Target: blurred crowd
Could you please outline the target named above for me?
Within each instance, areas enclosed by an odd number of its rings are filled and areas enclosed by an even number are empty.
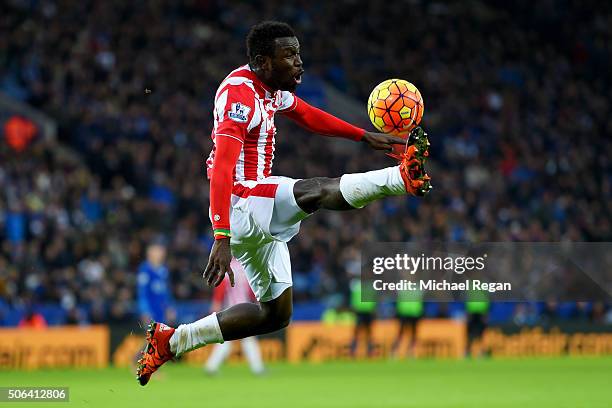
[[[386,78],[397,77],[415,82],[425,97],[424,123],[432,140],[431,167],[434,191],[425,199],[397,198],[377,202],[363,210],[344,213],[322,212],[303,223],[301,232],[291,243],[296,300],[345,299],[351,276],[359,273],[359,254],[363,243],[379,241],[440,240],[459,241],[612,241],[612,135],[610,57],[612,53],[612,8],[609,3],[590,1],[442,2],[418,1],[375,2],[356,0],[313,2],[195,0],[187,1],[96,1],[10,0],[4,3],[0,26],[0,91],[47,113],[60,124],[57,141],[37,140],[21,153],[0,142],[0,296],[8,303],[59,302],[76,321],[122,321],[134,318],[135,272],[147,242],[161,232],[168,239],[168,265],[175,299],[206,299],[211,295],[200,277],[212,242],[208,210],[208,186],[202,166],[211,146],[212,102],[217,85],[230,70],[246,62],[244,37],[252,24],[271,17],[291,23],[299,36],[305,68],[310,78],[325,81],[364,105],[371,88]],[[274,173],[293,177],[332,176],[393,165],[390,158],[349,142],[338,143],[307,133],[279,117]]]

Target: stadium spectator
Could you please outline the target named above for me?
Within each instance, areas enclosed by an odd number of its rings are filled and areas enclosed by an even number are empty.
[[[37,312],[30,308],[26,313],[24,317],[19,321],[18,327],[22,328],[45,329],[47,328],[47,323],[43,315]]]
[[[23,151],[28,145],[34,137],[37,131],[36,125],[31,121],[26,118],[15,116],[13,116],[6,121],[4,125],[4,134],[7,144],[16,151],[19,152]]]

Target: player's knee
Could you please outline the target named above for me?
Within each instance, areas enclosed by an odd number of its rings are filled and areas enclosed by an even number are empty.
[[[283,307],[277,307],[266,309],[266,321],[270,331],[274,331],[282,329],[288,326],[291,320],[292,314],[292,306],[285,306]]]
[[[292,316],[292,307],[290,306],[288,307],[283,309],[280,313],[278,317],[279,327],[278,329],[282,329],[288,326],[291,320]]]
[[[319,195],[321,202],[325,201],[331,197],[336,196],[338,189],[338,181],[335,179],[327,178],[321,183],[320,188]]]
[[[279,330],[288,326],[291,320],[292,314],[292,308],[282,308],[277,310],[273,313],[272,320],[276,330]]]
[[[291,320],[292,314],[292,307],[287,307],[279,311],[277,318],[278,324],[280,329],[284,328],[288,326]]]
[[[336,179],[321,177],[314,178],[302,180],[297,182],[294,188],[294,195],[299,206],[307,212],[313,212],[323,206],[323,203],[336,193],[338,183]]]
[[[278,325],[277,330],[280,330],[286,328],[290,323],[291,319],[289,317],[288,319],[280,321],[279,321]]]
[[[276,317],[273,322],[274,330],[280,330],[287,327],[290,323],[291,319],[291,314],[284,314]]]

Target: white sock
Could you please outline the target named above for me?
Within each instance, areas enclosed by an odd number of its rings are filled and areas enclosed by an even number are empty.
[[[198,348],[208,344],[224,342],[217,317],[215,312],[195,322],[188,324],[183,324],[178,327],[170,338],[170,350],[175,356],[179,356],[184,353]]]
[[[340,190],[345,200],[352,206],[356,208],[362,208],[371,202],[387,196],[394,196],[407,194],[405,184],[400,173],[399,166],[395,166],[364,173],[348,174],[343,175],[340,180]]]
[[[241,346],[246,358],[253,373],[260,374],[264,371],[264,367],[259,346],[258,340],[254,337],[249,337],[241,340]]]
[[[232,347],[232,341],[221,344],[217,344],[214,348],[205,365],[206,371],[210,373],[216,373],[221,365],[230,354]]]

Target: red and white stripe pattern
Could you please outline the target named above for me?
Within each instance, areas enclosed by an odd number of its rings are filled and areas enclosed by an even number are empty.
[[[235,258],[232,258],[230,266],[233,272],[235,285],[232,287],[229,281],[229,277],[226,276],[220,285],[213,289],[213,301],[217,303],[220,311],[236,304],[253,302],[256,299],[250,286],[243,267]]]
[[[260,180],[270,176],[274,157],[276,128],[274,122],[274,114],[279,111],[288,111],[294,109],[297,103],[297,99],[292,93],[285,91],[271,91],[257,77],[247,64],[231,72],[220,85],[215,95],[214,126],[211,136],[214,144],[216,137],[232,137],[242,142],[243,146],[236,164],[233,181]],[[228,129],[223,122],[232,120],[227,113],[232,111],[236,102],[247,108],[248,113],[239,125],[247,130],[243,141],[241,136],[225,129]],[[209,175],[212,170],[215,151],[214,146],[206,162]],[[236,127],[236,122],[231,124]]]
[[[234,272],[235,286],[227,285],[225,289],[224,307],[229,307],[241,303],[252,302],[254,299],[254,295],[250,287],[242,265],[236,260],[232,259],[230,266]]]

